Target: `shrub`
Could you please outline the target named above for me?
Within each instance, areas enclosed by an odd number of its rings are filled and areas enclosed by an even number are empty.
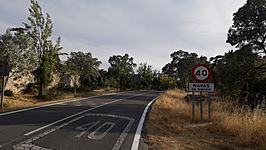
[[[5,96],[14,96],[14,92],[11,90],[5,90],[4,93]]]
[[[24,89],[22,91],[23,94],[32,94],[32,95],[36,94],[38,90],[37,89],[37,85],[34,83],[28,83]]]

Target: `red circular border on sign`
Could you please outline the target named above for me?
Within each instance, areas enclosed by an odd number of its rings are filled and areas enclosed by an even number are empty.
[[[192,76],[193,80],[197,82],[198,83],[205,83],[210,79],[212,74],[211,70],[208,65],[204,64],[196,64],[192,69]],[[206,79],[202,80],[198,80],[194,74],[195,69],[198,67],[201,67],[199,66],[205,67],[208,71],[209,73]]]

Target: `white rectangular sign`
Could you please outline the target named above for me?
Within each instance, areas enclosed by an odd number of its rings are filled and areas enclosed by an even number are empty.
[[[214,83],[189,83],[189,87],[188,85],[189,88],[188,88],[190,92],[214,92]]]

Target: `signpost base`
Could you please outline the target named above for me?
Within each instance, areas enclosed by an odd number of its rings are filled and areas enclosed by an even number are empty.
[[[211,115],[212,107],[211,108],[212,104],[211,97],[211,93],[208,93],[208,118],[209,122],[211,119]]]
[[[195,118],[195,100],[196,102],[195,98],[195,94],[193,91],[192,98],[192,122],[194,122]]]
[[[204,100],[203,99],[202,92],[200,92],[200,118],[202,123],[203,119],[203,102]]]
[[[192,122],[195,122],[197,117],[195,116],[196,110],[200,113],[199,116],[199,121],[203,122],[204,120],[204,112],[207,111],[207,110],[204,109],[204,101],[207,100],[206,105],[207,105],[208,112],[207,112],[208,114],[208,118],[206,118],[206,120],[211,121],[212,116],[211,111],[212,113],[212,108],[211,93],[210,94],[209,92],[207,97],[204,97],[201,91],[199,94],[195,94],[198,92],[192,92],[192,100],[191,98],[192,106]]]

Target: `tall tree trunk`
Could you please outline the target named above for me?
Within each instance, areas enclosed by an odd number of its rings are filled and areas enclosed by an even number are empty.
[[[77,93],[77,85],[75,81],[74,84],[74,97]]]
[[[77,88],[78,80],[78,76],[73,76],[75,77],[71,77],[74,85],[74,97],[77,93]]]
[[[41,98],[45,95],[45,84],[42,82],[40,82],[39,85],[38,97]]]
[[[0,108],[3,109],[4,93],[5,89],[5,76],[3,76],[2,79],[2,83],[1,87],[2,85],[1,89],[2,87],[1,91],[2,89],[1,94],[1,103]]]

